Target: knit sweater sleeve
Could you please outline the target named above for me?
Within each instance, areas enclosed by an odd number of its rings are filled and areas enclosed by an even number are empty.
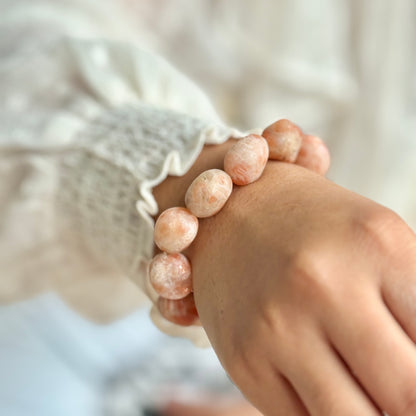
[[[221,143],[237,132],[223,125],[206,97],[199,88],[160,57],[142,50],[132,43],[85,35],[73,35],[69,29],[63,31],[66,15],[55,18],[55,3],[45,1],[21,10],[17,7],[4,8],[0,34],[0,96],[0,169],[2,180],[0,186],[0,300],[7,302],[52,289],[82,314],[99,321],[110,321],[134,309],[144,293],[153,298],[146,284],[146,268],[153,251],[153,216],[159,211],[151,190],[169,175],[182,175],[191,167],[205,143]],[[181,328],[164,321],[155,308],[152,313],[153,321],[166,332],[190,337],[196,343],[207,344],[202,328]],[[51,13],[37,13],[39,4]],[[22,5],[22,0],[11,4]]]

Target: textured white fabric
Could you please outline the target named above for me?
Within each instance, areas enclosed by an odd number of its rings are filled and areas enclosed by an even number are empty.
[[[150,252],[151,213],[157,209],[149,191],[169,173],[182,174],[191,164],[207,137],[222,141],[227,134],[204,94],[163,60],[143,51],[148,48],[162,53],[206,87],[225,116],[244,127],[261,126],[282,115],[299,121],[306,130],[320,134],[329,142],[334,161],[329,177],[396,210],[416,226],[416,143],[413,136],[416,128],[415,28],[416,6],[412,0],[371,0],[359,3],[349,0],[321,0],[319,6],[306,0],[242,2],[235,0],[225,2],[174,0],[143,1],[139,0],[0,0],[0,271],[0,297],[5,302],[52,288],[84,315],[101,320],[111,320],[137,307],[141,292],[124,277],[141,265],[140,258]],[[166,138],[163,124],[174,126],[171,141],[146,159],[137,160],[141,143],[158,143]],[[161,131],[144,132],[139,125],[156,116]],[[143,240],[132,232],[136,222]],[[139,244],[135,260],[133,244]]]
[[[182,175],[189,169],[205,143],[220,143],[237,132],[223,126],[206,97],[195,85],[160,58],[124,42],[95,39],[94,23],[88,25],[89,39],[75,38],[73,34],[84,30],[83,19],[90,8],[77,2],[0,2],[0,56],[0,92],[2,99],[0,105],[0,231],[0,296],[2,301],[11,301],[52,288],[81,313],[97,320],[109,321],[130,311],[144,300],[138,288],[128,281],[128,276],[144,291],[147,263],[153,252],[153,215],[157,214],[157,206],[151,192],[152,187],[162,182],[168,175]],[[204,343],[204,333],[201,328],[183,329],[197,343]],[[153,316],[155,323],[165,328],[160,315]],[[168,331],[180,334],[182,329],[169,325]],[[94,22],[100,16],[87,16]]]

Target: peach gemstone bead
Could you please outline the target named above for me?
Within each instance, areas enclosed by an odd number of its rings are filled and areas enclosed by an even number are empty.
[[[198,229],[198,219],[186,209],[181,207],[174,207],[164,211],[159,217],[156,222],[154,232],[154,240],[157,246],[163,251],[170,253],[177,253],[188,247],[196,237]]]
[[[183,254],[177,253],[172,254],[162,253],[155,256],[150,264],[149,271],[149,278],[152,285],[156,292],[165,298],[172,299],[179,299],[183,298],[192,292],[191,264]]]
[[[226,202],[231,194],[233,185],[231,178],[227,173],[219,169],[210,169],[200,174],[192,183],[188,189],[185,196],[185,203],[188,209],[197,217],[204,218],[212,216],[219,212]]]
[[[299,127],[287,119],[281,119],[270,125],[263,131],[262,135],[267,141],[270,153],[269,158],[275,160],[290,162],[292,163],[296,161],[303,137],[303,133]]]
[[[319,137],[311,135],[304,135],[299,153],[297,158],[296,163],[297,164],[315,172],[321,175],[325,175],[330,167],[330,154],[328,149],[323,141]]]
[[[247,185],[257,180],[262,174],[266,165],[269,155],[269,150],[267,142],[263,137],[255,134],[252,134],[241,139],[229,149],[224,159],[224,169],[230,176],[236,185]]]
[[[159,296],[157,303],[158,308],[162,316],[169,321],[179,325],[186,326],[194,325],[199,323],[199,318],[197,310],[195,304],[193,294],[191,293],[186,297],[182,299],[176,300],[167,299]]]

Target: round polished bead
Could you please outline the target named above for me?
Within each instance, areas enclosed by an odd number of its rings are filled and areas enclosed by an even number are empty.
[[[210,169],[200,174],[192,183],[188,189],[185,196],[185,204],[192,214],[200,218],[204,218],[212,216],[219,212],[226,202],[231,194],[233,185],[231,178],[227,173],[219,169]]]
[[[299,153],[297,158],[296,163],[297,164],[315,172],[321,175],[325,175],[330,167],[330,154],[328,149],[323,141],[319,137],[311,135],[304,135]]]
[[[165,210],[156,221],[154,232],[154,240],[157,246],[163,251],[170,253],[176,253],[180,252],[189,246],[196,237],[198,229],[198,219],[187,209],[180,207],[176,207]]]
[[[269,148],[269,158],[275,160],[290,162],[292,163],[296,161],[303,137],[303,133],[299,127],[287,119],[281,119],[270,125],[263,131],[262,135],[267,141]]]
[[[199,318],[197,310],[195,304],[193,295],[192,293],[182,299],[176,300],[167,299],[162,297],[158,297],[157,305],[160,312],[162,316],[166,319],[171,322],[179,325],[186,326],[195,325],[199,323]]]
[[[183,298],[192,292],[192,288],[191,265],[187,258],[181,253],[174,253],[172,254],[162,253],[155,256],[149,266],[149,278],[152,285],[156,292],[165,298],[172,299],[179,299]]]
[[[266,165],[269,155],[269,150],[267,142],[263,137],[255,134],[252,134],[241,139],[229,149],[224,159],[224,169],[230,176],[236,185],[247,185],[257,180],[262,174]]]

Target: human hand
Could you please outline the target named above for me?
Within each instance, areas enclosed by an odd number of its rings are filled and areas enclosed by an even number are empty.
[[[198,236],[186,253],[192,262],[194,294],[201,321],[225,369],[250,401],[267,416],[318,415],[380,415],[382,409],[392,416],[416,415],[416,254],[416,237],[401,219],[389,210],[365,198],[346,190],[319,176],[299,167],[283,163],[269,162],[262,177],[250,186],[236,187],[225,207],[216,216],[201,221]]]
[[[216,402],[214,400],[209,403],[193,404],[187,404],[175,402],[171,402],[163,409],[162,414],[165,416],[261,416],[261,413],[247,402],[242,400],[238,402],[229,403],[225,404]]]

